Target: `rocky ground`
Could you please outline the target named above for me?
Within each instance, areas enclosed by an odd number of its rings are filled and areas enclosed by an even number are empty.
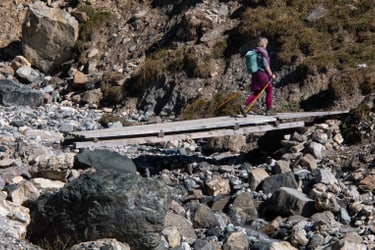
[[[169,40],[168,32],[176,31],[173,27],[182,20],[181,40],[186,40],[195,35],[191,27],[201,32],[209,30],[196,48],[202,53],[221,37],[215,30],[229,30],[239,21],[232,17],[242,6],[238,1],[220,2],[200,2],[190,8],[180,2],[156,1],[151,5],[145,2],[113,1],[45,1],[50,7],[66,10],[78,18],[81,13],[74,12],[79,3],[111,9],[115,21],[96,35],[77,61],[64,64],[68,69],[54,74],[47,72],[51,65],[40,59],[31,63],[24,56],[21,49],[22,25],[30,1],[1,1],[0,77],[1,93],[0,120],[0,180],[1,190],[0,239],[1,249],[250,249],[374,249],[375,234],[374,207],[375,173],[374,122],[374,98],[370,96],[364,100],[362,107],[345,118],[318,121],[302,129],[272,133],[227,137],[193,141],[171,141],[158,145],[131,145],[118,148],[78,151],[65,141],[68,132],[178,118],[177,108],[200,94],[207,98],[218,89],[231,90],[246,87],[248,80],[242,67],[240,55],[235,53],[226,67],[219,59],[209,70],[210,78],[185,79],[180,75],[166,77],[180,83],[162,88],[153,87],[139,96],[128,96],[122,105],[103,106],[104,90],[97,85],[107,72],[120,72],[122,76],[115,84],[123,84],[144,63],[146,51]],[[285,100],[292,101],[306,90],[290,84],[289,88],[275,88],[276,105],[282,106]],[[363,97],[340,104],[342,108],[356,107]],[[325,76],[319,76],[320,80],[316,87],[309,86],[312,95],[325,84]],[[119,115],[121,120],[103,122],[102,117],[114,114]],[[279,77],[287,75],[290,69],[279,69]],[[353,145],[346,139],[348,134],[358,143]],[[57,33],[48,31],[49,37]]]

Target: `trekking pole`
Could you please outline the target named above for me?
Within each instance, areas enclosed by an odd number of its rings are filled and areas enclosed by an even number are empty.
[[[218,108],[220,108],[230,101],[237,97],[241,95],[241,93],[237,92],[234,93],[227,99],[225,101],[219,105],[218,104]]]
[[[257,100],[262,94],[268,86],[270,83],[272,79],[270,79],[258,94],[254,99],[249,105],[246,109],[245,112],[248,113],[250,111]]]

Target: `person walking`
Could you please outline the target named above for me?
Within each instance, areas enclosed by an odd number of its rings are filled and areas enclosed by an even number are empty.
[[[272,71],[270,67],[271,64],[267,49],[268,43],[268,39],[264,37],[259,37],[258,41],[258,45],[256,48],[257,54],[257,58],[259,70],[252,74],[251,83],[251,89],[252,93],[248,95],[248,96],[245,102],[245,105],[241,106],[241,111],[244,115],[249,105],[251,105],[261,93],[262,89],[266,86],[265,91],[266,93],[266,115],[274,115],[275,113],[272,108],[273,91],[272,80],[276,78]],[[266,87],[267,82],[268,84]]]

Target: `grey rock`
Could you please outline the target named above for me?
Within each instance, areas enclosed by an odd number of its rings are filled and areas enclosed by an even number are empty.
[[[295,215],[310,216],[315,213],[314,205],[314,201],[301,192],[296,189],[286,187],[282,187],[272,195],[263,205],[261,209],[262,214],[267,215],[272,215],[270,214],[285,216]]]
[[[0,103],[7,106],[16,105],[23,105],[28,106],[35,107],[39,106],[43,104],[43,93],[40,91],[31,88],[25,85],[23,85],[11,80],[0,80]]]
[[[82,153],[76,155],[75,161],[74,168],[81,168],[85,169],[87,168],[94,167],[97,171],[110,170],[115,170],[121,173],[136,173],[136,166],[132,160],[127,157],[120,154],[120,153],[104,149],[103,150],[97,149],[95,150],[89,150]]]
[[[293,172],[287,172],[289,173],[285,173],[273,175],[266,178],[263,181],[258,187],[259,188],[256,189],[261,190],[265,193],[273,193],[281,187],[297,188],[298,184],[294,176]]]

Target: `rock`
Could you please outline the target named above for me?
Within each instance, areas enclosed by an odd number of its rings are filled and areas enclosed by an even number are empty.
[[[172,213],[168,213],[165,217],[165,221],[164,226],[165,227],[175,226],[178,230],[179,233],[184,240],[190,243],[192,243],[196,241],[197,240],[197,236],[195,232],[192,224],[185,218],[183,216]]]
[[[265,193],[273,193],[281,187],[283,187],[298,188],[298,184],[294,176],[293,172],[287,172],[289,173],[278,174],[270,176],[264,179],[262,183],[258,186],[257,190],[261,190]]]
[[[295,189],[286,187],[282,187],[274,193],[269,199],[265,201],[261,208],[261,213],[265,215],[269,215],[271,214],[283,216],[297,215],[310,216],[315,213],[314,205],[314,201],[306,196],[305,194]]]
[[[150,179],[146,179],[134,174],[106,171],[88,173],[73,181],[55,194],[44,195],[30,205],[32,221],[29,228],[31,242],[40,242],[44,240],[53,244],[56,240],[60,240],[71,246],[82,241],[95,240],[105,238],[115,238],[130,245],[132,249],[150,249],[160,244],[161,232],[164,227],[164,219],[170,204],[170,192],[168,188],[159,182]]]
[[[11,80],[0,80],[0,100],[2,105],[10,106],[11,105],[26,105],[34,107],[39,106],[43,104],[43,93],[37,90],[31,89],[31,88]]]
[[[162,231],[162,235],[164,235],[165,236],[170,247],[174,248],[180,245],[180,235],[178,230],[177,227],[173,226],[168,226],[170,227],[165,227]]]
[[[246,235],[245,233],[240,231],[240,232],[232,232],[226,241],[223,246],[223,250],[247,250],[249,249],[248,244],[249,246],[249,243],[246,237]]]
[[[230,135],[232,136],[227,136],[210,138],[207,143],[208,148],[214,151],[222,152],[225,151],[239,152],[246,144],[246,137],[243,135]]]
[[[293,247],[289,242],[285,241],[280,241],[282,242],[274,242],[269,245],[268,250],[297,250],[298,248]]]
[[[16,72],[17,76],[19,77],[21,82],[30,83],[36,83],[41,82],[41,77],[40,73],[36,70],[30,67],[26,66],[21,66],[23,67],[18,68]]]
[[[360,182],[358,187],[364,192],[374,192],[375,190],[375,170],[374,172],[367,176],[362,180]]]
[[[322,152],[325,148],[323,144],[313,141],[309,143],[307,147],[308,152],[310,152],[317,160],[321,160],[323,157]]]
[[[114,170],[118,171],[122,173],[136,173],[136,166],[132,160],[125,156],[123,156],[117,152],[106,150],[94,149],[96,150],[89,150],[82,153],[76,155],[75,159],[74,168],[80,168],[84,169],[92,167],[96,169],[97,171]]]
[[[25,56],[29,61],[43,72],[48,74],[59,68],[61,64],[70,58],[73,47],[78,38],[78,21],[66,11],[56,8],[49,8],[41,2],[30,4],[26,17],[22,26],[22,49]]]
[[[13,202],[13,203],[21,205],[22,204],[27,200],[31,199],[35,199],[39,197],[39,190],[34,186],[32,182],[25,180],[27,181],[22,181],[19,183],[12,185],[8,185],[5,189],[8,193],[7,198]]]
[[[75,250],[104,249],[123,250],[131,250],[130,246],[127,244],[119,241],[115,239],[99,239],[101,240],[83,242],[74,245],[68,250]]]
[[[301,164],[303,168],[304,167],[311,171],[317,168],[317,163],[315,158],[310,154],[305,154],[301,160]]]
[[[208,180],[206,183],[206,185],[208,189],[208,191],[207,191],[209,195],[213,195],[213,196],[230,194],[230,189],[229,180],[227,179],[223,179],[220,177],[216,178],[211,179],[213,180]]]
[[[256,168],[249,171],[248,176],[249,186],[251,190],[256,190],[258,186],[262,181],[268,177],[269,177],[269,175],[265,170],[264,168]]]
[[[202,204],[199,204],[195,210],[193,220],[194,226],[199,227],[207,228],[219,226],[220,225],[212,210],[207,206]]]
[[[236,225],[244,226],[251,223],[251,221],[257,218],[258,216],[258,212],[253,200],[251,198],[248,192],[242,192],[238,193],[234,199],[233,203],[229,206],[228,210],[228,214],[233,224]]]
[[[44,249],[39,246],[35,245],[29,242],[25,239],[13,236],[8,230],[0,229],[0,245],[2,249],[19,249],[38,250],[42,250]]]
[[[5,232],[10,237],[16,239],[25,239],[27,231],[27,227],[29,224],[31,219],[29,213],[29,209],[25,207],[12,202],[6,200],[7,195],[3,192],[0,192],[0,232]],[[2,238],[0,238],[0,241],[2,241]]]
[[[334,183],[337,184],[338,182],[338,181],[331,171],[330,169],[318,169],[315,178],[316,182],[326,184]]]

